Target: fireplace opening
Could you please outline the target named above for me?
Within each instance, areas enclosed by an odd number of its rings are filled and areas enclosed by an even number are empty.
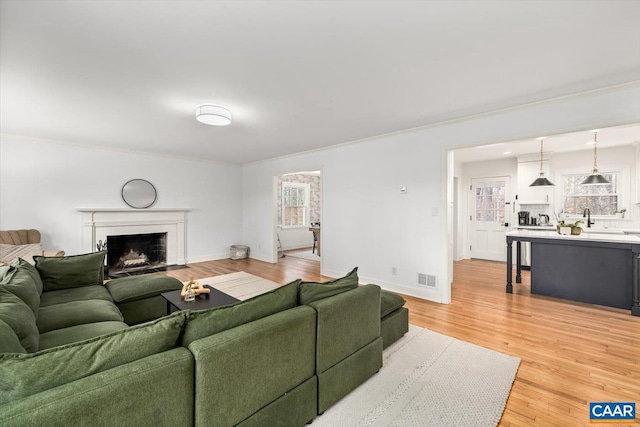
[[[131,273],[138,273],[165,267],[167,262],[167,233],[152,233],[150,234],[139,234],[129,235],[107,236],[107,266],[108,276],[112,277],[125,276]]]

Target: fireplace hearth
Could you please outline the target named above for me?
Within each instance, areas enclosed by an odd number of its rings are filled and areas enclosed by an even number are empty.
[[[133,272],[138,274],[153,271],[158,271],[167,266],[167,233],[148,233],[146,234],[140,234],[107,236],[107,273],[109,277],[115,277],[131,275]]]

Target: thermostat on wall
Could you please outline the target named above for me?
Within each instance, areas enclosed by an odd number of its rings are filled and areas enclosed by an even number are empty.
[[[406,194],[407,192],[407,187],[405,186],[401,186],[400,189],[400,193],[402,194]]]

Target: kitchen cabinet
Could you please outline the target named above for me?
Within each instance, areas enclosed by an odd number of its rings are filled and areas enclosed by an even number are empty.
[[[537,161],[526,161],[518,162],[517,170],[518,174],[517,183],[518,181],[517,203],[521,205],[534,205],[549,204],[553,199],[553,192],[554,187],[532,187],[528,186],[539,177],[540,165],[539,157]],[[543,170],[547,178],[552,180],[550,166],[548,161],[543,161]],[[527,210],[522,208],[520,210]]]

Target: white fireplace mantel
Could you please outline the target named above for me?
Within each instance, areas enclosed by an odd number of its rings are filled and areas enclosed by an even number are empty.
[[[83,239],[82,245],[84,253],[97,251],[97,243],[101,241],[106,242],[108,236],[156,233],[167,233],[167,265],[186,265],[186,219],[187,213],[191,209],[171,208],[137,209],[111,208],[79,208],[76,210],[82,213]]]

